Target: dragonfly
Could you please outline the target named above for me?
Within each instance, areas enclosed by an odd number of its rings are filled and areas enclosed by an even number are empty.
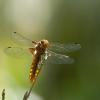
[[[19,33],[15,32],[13,32],[12,35],[13,40],[19,42],[19,43],[23,43],[23,45],[27,45],[28,52],[30,52],[32,56],[32,61],[30,69],[29,78],[32,83],[35,79],[36,81],[36,79],[40,72],[42,67],[47,60],[49,63],[58,64],[72,64],[74,61],[74,59],[64,54],[62,54],[62,52],[64,53],[68,52],[68,53],[76,51],[80,49],[81,47],[81,45],[77,43],[62,44],[62,43],[49,42],[49,41],[45,39],[38,41],[33,41],[24,36]],[[8,55],[17,55],[17,57],[18,57],[24,54],[25,53],[23,48],[19,47],[8,47],[5,49],[5,53]]]

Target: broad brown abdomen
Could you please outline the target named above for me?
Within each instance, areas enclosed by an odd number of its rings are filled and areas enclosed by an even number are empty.
[[[31,63],[30,73],[29,78],[30,76],[30,81],[33,82],[37,77],[40,71],[39,67],[38,69],[38,64],[40,60],[40,55],[37,55],[37,53],[34,57],[32,64]]]

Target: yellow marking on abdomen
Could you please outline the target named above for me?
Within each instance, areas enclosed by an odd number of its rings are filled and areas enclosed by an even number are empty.
[[[33,70],[34,70],[34,67],[31,67],[29,76],[31,81],[33,81],[38,75],[40,71],[40,69],[36,69],[35,73]]]

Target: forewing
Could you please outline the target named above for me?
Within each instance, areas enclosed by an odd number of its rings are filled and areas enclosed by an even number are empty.
[[[61,64],[72,64],[74,61],[74,59],[73,59],[68,56],[60,54],[54,53],[56,52],[48,51],[48,61],[47,59],[48,63]]]
[[[50,46],[49,50],[51,50],[57,52],[71,52],[79,50],[81,47],[81,45],[77,43],[71,43],[67,44],[55,43],[51,43]]]
[[[30,47],[34,47],[36,45],[32,42],[33,41],[25,37],[19,33],[17,32],[13,32],[12,35],[12,40],[15,42],[24,46]]]
[[[24,58],[26,56],[30,56],[30,54],[27,49],[23,49],[18,47],[8,47],[4,49],[5,54],[12,57],[17,58]]]

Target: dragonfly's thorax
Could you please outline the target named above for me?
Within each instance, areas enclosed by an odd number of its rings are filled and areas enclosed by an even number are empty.
[[[41,54],[43,54],[45,51],[47,47],[48,49],[49,42],[46,40],[43,40],[39,41],[36,45],[36,50]]]

